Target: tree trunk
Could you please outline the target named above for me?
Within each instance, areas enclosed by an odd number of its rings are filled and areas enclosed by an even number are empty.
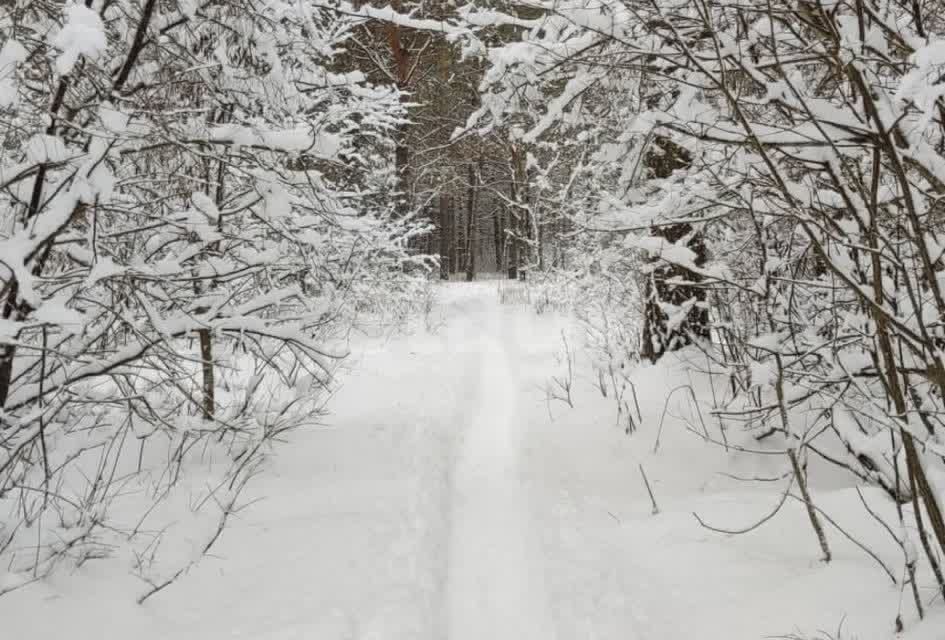
[[[460,239],[462,220],[462,212],[457,210],[454,199],[451,195],[449,198],[449,205],[451,224],[450,223],[451,243],[451,273],[455,274],[459,272],[460,268]]]
[[[516,161],[520,179],[519,195],[522,205],[519,217],[519,246],[518,250],[519,258],[519,280],[526,280],[528,273],[528,269],[531,265],[532,240],[534,240],[530,188],[527,169],[525,165],[525,158],[523,154],[517,154]]]
[[[213,360],[212,339],[211,332],[207,329],[202,329],[198,331],[201,355],[203,384],[203,417],[207,420],[213,420],[215,415],[215,380]]]
[[[529,189],[527,171],[525,165],[525,156],[520,149],[513,146],[511,150],[511,169],[512,177],[510,191],[512,206],[509,224],[511,231],[510,236],[509,259],[509,279],[525,280],[526,270],[524,266],[528,264],[530,250],[528,241],[531,237],[532,228],[531,211],[529,204]]]
[[[553,222],[554,235],[553,236],[553,268],[557,268],[566,269],[564,245],[563,244],[563,238],[565,231],[565,223],[564,216],[559,214]]]
[[[457,259],[455,266],[454,273],[465,273],[468,256],[467,245],[468,242],[467,217],[461,203],[455,209],[456,245]]]
[[[519,253],[518,235],[519,229],[519,211],[517,207],[517,184],[514,175],[510,185],[510,196],[512,203],[507,224],[506,239],[508,243],[508,254],[507,258],[508,270],[508,279],[517,281],[519,272],[519,262],[520,258]]]
[[[502,208],[496,210],[493,219],[493,231],[496,272],[500,273],[504,270],[503,259],[503,244],[505,233],[505,223]]]
[[[832,556],[823,527],[809,491],[805,471],[801,468],[793,441],[789,441],[787,452],[792,468],[794,477],[797,482],[807,511],[808,517],[817,538],[824,562],[830,562]],[[777,366],[777,375],[775,386],[777,400],[782,428],[787,435],[792,433],[788,414],[786,397],[784,389],[784,379],[785,375],[782,356],[778,353],[774,355]]]
[[[0,357],[0,410],[4,407],[9,394],[12,380],[13,363],[16,352],[14,344],[11,342],[4,345]],[[7,320],[15,315],[16,307],[16,302],[19,292],[18,283],[14,280],[10,286],[10,290],[4,302],[4,306],[0,318]]]
[[[406,217],[409,213],[411,205],[409,178],[409,169],[410,153],[408,136],[409,132],[409,123],[399,124],[395,134],[395,152],[396,194],[395,211],[398,217]],[[395,66],[396,87],[401,91],[401,102],[405,103],[409,100],[406,93],[409,83],[409,53],[401,41],[401,26],[390,23],[387,27],[388,42]],[[392,6],[397,10],[401,3],[395,1]]]
[[[400,125],[397,130],[395,138],[396,205],[395,210],[398,218],[404,218],[410,213],[409,178],[409,161],[410,153],[407,138],[407,125]]]
[[[440,278],[443,280],[449,280],[449,276],[452,270],[453,251],[451,246],[452,242],[452,235],[450,215],[448,204],[448,196],[442,193],[439,197],[439,215],[440,231],[439,235],[440,245],[439,249],[440,261]]]
[[[203,406],[203,418],[212,421],[215,417],[215,377],[212,334],[209,329],[200,329],[198,333],[200,345],[202,368]],[[218,209],[222,209],[225,192],[226,161],[222,160],[218,164],[215,179],[216,186],[214,196],[214,202]],[[220,242],[216,241],[208,247],[209,251],[214,254],[220,252]],[[228,121],[229,113],[225,110],[218,121],[222,123]],[[217,219],[217,230],[222,232],[222,215]],[[217,285],[216,281],[211,281],[209,287],[212,291]],[[208,183],[211,183],[210,169],[208,165]],[[199,289],[199,284],[195,282],[195,288]]]
[[[473,164],[469,164],[467,175],[468,180],[467,193],[467,239],[466,281],[472,281],[475,279],[476,269],[476,256],[478,235],[478,231],[475,224],[476,220],[475,209],[477,189],[477,182],[478,172],[476,168]]]
[[[698,285],[703,277],[682,267],[664,262],[658,257],[650,259],[649,276],[644,287],[644,313],[642,335],[641,356],[655,362],[667,352],[677,350],[698,340],[710,339],[709,315],[706,306],[707,297],[705,289]],[[665,138],[657,137],[655,141],[656,149],[650,149],[644,157],[644,165],[655,178],[668,178],[675,170],[688,168],[691,164],[691,157],[688,151]],[[668,245],[684,240],[686,247],[695,253],[695,265],[702,266],[707,258],[707,251],[702,234],[689,223],[659,225],[652,228],[651,235],[662,239]],[[678,307],[690,305],[685,319],[674,327],[668,327],[669,315],[664,311],[663,304]]]

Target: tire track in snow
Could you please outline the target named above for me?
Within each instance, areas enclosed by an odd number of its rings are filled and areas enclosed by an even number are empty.
[[[497,302],[492,302],[482,314],[478,338],[480,383],[478,392],[469,404],[469,415],[454,471],[450,550],[447,584],[448,640],[553,640],[555,634],[544,590],[543,566],[532,555],[537,553],[538,539],[530,532],[531,522],[527,494],[520,472],[521,448],[525,430],[518,414],[517,396],[520,385],[511,363],[510,346],[513,342],[505,329]]]

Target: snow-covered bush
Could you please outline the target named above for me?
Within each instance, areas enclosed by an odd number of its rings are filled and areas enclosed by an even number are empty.
[[[288,429],[317,419],[336,361],[345,354],[343,339],[360,306],[382,293],[387,301],[409,296],[423,277],[406,247],[417,225],[395,217],[378,192],[391,178],[392,135],[403,110],[398,92],[369,85],[359,73],[335,71],[349,30],[362,21],[352,7],[291,2],[126,0],[69,2],[16,3],[0,9],[0,121],[3,133],[0,186],[0,558],[12,576],[1,581],[0,593],[42,575],[66,558],[81,562],[129,545],[136,553],[135,569],[155,590],[180,573],[174,569],[148,574],[163,529],[159,515],[191,472],[203,488],[189,510],[215,522],[198,551],[205,552],[237,505],[239,491],[256,471],[269,444]]]
[[[727,424],[741,426],[785,461],[789,494],[796,483],[825,559],[831,556],[815,497],[808,491],[806,459],[814,454],[885,490],[902,520],[892,528],[916,528],[924,559],[940,592],[945,593],[939,558],[945,550],[944,498],[934,479],[945,470],[943,440],[945,393],[942,195],[945,191],[945,106],[941,84],[945,30],[941,3],[814,2],[730,3],[536,0],[527,11],[467,11],[468,21],[478,29],[500,28],[517,33],[514,43],[490,48],[473,36],[466,49],[489,58],[482,107],[470,122],[482,130],[507,125],[523,144],[579,151],[567,188],[577,209],[572,219],[590,234],[604,234],[628,251],[619,260],[642,268],[640,351],[651,359],[692,342],[704,351],[710,373],[723,383],[714,409]],[[905,579],[915,585],[915,564],[906,553]]]

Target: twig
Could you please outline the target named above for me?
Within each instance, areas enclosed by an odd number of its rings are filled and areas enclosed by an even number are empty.
[[[657,435],[654,445],[653,453],[657,453],[660,445],[660,441],[664,423],[668,411],[669,401],[676,392],[684,389],[689,391],[693,404],[694,409],[698,416],[703,430],[705,439],[709,442],[711,439],[697,401],[696,395],[691,385],[681,385],[671,390],[667,396],[664,406],[663,413],[661,417]]]
[[[642,477],[650,498],[652,505],[652,515],[655,515],[659,513],[659,508],[656,501],[649,482],[645,473],[642,463],[638,465]]]
[[[821,508],[811,503],[805,503],[809,507],[814,509],[839,531],[844,536],[877,562],[895,585],[899,584],[894,574],[878,555],[856,539],[846,531]],[[790,493],[790,497],[801,502],[805,502],[803,498]]]
[[[774,517],[780,510],[786,501],[795,478],[792,474],[787,486],[778,502],[772,510],[758,521],[751,525],[742,529],[734,530],[730,530],[714,527],[707,524],[703,521],[697,513],[693,512],[692,514],[701,526],[715,532],[731,535],[739,535],[747,533],[756,529]]]

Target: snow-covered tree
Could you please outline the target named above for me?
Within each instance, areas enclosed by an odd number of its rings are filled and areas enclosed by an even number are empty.
[[[345,354],[341,338],[359,310],[413,290],[415,278],[404,275],[413,223],[396,219],[382,195],[390,181],[394,135],[404,113],[397,89],[373,86],[357,71],[336,72],[351,31],[368,18],[347,3],[184,0],[22,2],[0,8],[0,124],[4,141],[0,164],[0,446],[0,554],[13,553],[12,571],[26,579],[43,574],[66,555],[83,561],[103,553],[119,532],[133,545],[141,542],[140,528],[116,515],[129,488],[162,501],[190,465],[201,463],[217,475],[213,498],[223,524],[269,443],[284,430],[315,418],[337,359]],[[36,554],[16,554],[24,528],[37,523],[42,532]],[[161,578],[146,578],[155,589],[165,584]]]
[[[493,49],[474,36],[467,40],[467,52],[485,56],[493,63],[484,83],[483,106],[470,123],[485,129],[514,121],[518,140],[583,147],[576,170],[577,219],[592,231],[606,230],[604,244],[622,246],[619,262],[640,267],[641,354],[652,357],[690,342],[701,346],[731,390],[715,407],[725,421],[743,423],[761,439],[778,436],[826,557],[830,556],[814,502],[806,488],[803,458],[818,454],[884,489],[896,503],[910,503],[926,558],[945,593],[938,557],[945,549],[942,495],[931,480],[943,468],[942,419],[945,380],[942,350],[942,195],[945,188],[945,104],[941,87],[945,33],[941,3],[821,2],[734,3],[536,0],[503,12],[469,9],[465,17],[474,28],[515,26],[519,40]],[[830,454],[838,442],[844,454]]]

